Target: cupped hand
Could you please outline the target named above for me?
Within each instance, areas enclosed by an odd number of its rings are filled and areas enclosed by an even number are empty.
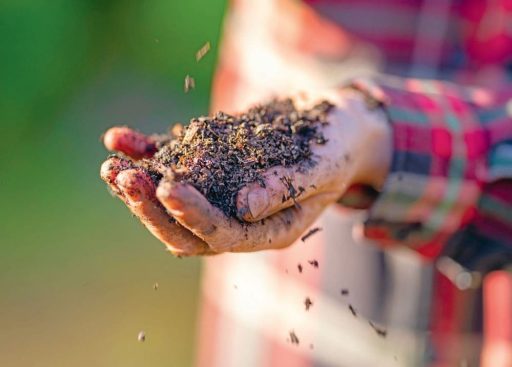
[[[241,189],[237,196],[238,217],[245,221],[252,222],[260,220],[291,206],[300,206],[306,200],[327,194],[339,199],[350,186],[360,184],[371,186],[377,189],[382,185],[388,172],[391,158],[391,130],[381,109],[369,109],[363,95],[353,90],[345,90],[322,96],[335,104],[328,117],[329,124],[322,127],[323,135],[328,139],[327,143],[322,145],[314,144],[312,147],[314,166],[306,170],[296,167],[272,167],[263,174],[264,185],[255,182]],[[305,101],[302,97],[298,102],[308,108],[315,99]]]
[[[283,248],[293,243],[315,220],[327,206],[335,202],[351,184],[364,183],[378,187],[385,178],[391,156],[390,147],[390,133],[381,111],[368,111],[363,97],[354,92],[334,93],[329,98],[335,106],[329,114],[327,124],[321,127],[326,143],[312,145],[314,165],[306,169],[302,167],[272,167],[264,174],[265,188],[257,182],[246,186],[238,193],[237,200],[238,219],[228,217],[211,203],[190,184],[176,182],[164,174],[157,187],[147,171],[138,165],[138,159],[151,157],[156,151],[154,139],[125,127],[113,127],[104,134],[104,143],[107,149],[122,153],[125,158],[114,156],[107,159],[101,167],[101,177],[151,233],[164,243],[173,254],[180,256],[207,255],[229,252],[247,252]],[[298,104],[308,103],[303,100],[297,100]]]

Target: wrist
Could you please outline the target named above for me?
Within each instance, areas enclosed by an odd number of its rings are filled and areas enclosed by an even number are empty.
[[[366,146],[370,153],[366,158],[362,166],[362,183],[370,185],[378,190],[383,186],[391,167],[393,149],[392,136],[392,128],[388,121],[387,117],[383,109],[379,108],[368,112],[367,118],[372,120],[372,124],[373,128],[370,133],[366,136]]]
[[[349,147],[348,157],[345,153],[343,159],[349,158],[353,160],[354,169],[350,184],[362,184],[369,185],[377,189],[381,188],[385,181],[390,169],[392,157],[392,130],[384,110],[379,103],[371,99],[365,94],[353,89],[344,90],[340,108],[346,116],[342,122],[343,130],[343,135],[353,142],[347,142]]]

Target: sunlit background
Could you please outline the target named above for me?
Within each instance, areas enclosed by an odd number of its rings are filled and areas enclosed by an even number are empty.
[[[111,197],[98,174],[100,164],[107,154],[98,139],[105,129],[116,124],[128,124],[146,132],[165,131],[173,121],[186,121],[192,116],[206,113],[225,0],[150,1],[118,0],[74,1],[64,0],[42,1],[7,0],[0,2],[0,206],[0,366],[185,366],[192,365],[197,313],[200,264],[196,259],[175,259],[129,214],[120,201]],[[208,40],[213,49],[197,64],[194,53]],[[182,88],[186,73],[195,77],[197,87],[186,95]],[[137,342],[139,331],[146,332],[146,342]]]

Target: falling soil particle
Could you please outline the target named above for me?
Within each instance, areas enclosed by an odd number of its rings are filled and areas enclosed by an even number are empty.
[[[384,338],[385,337],[387,336],[387,330],[379,327],[376,325],[371,321],[369,321],[369,324],[379,336]]]
[[[289,332],[290,340],[292,344],[300,345],[298,344],[300,343],[299,339],[293,330]]]
[[[144,342],[146,340],[146,336],[144,331],[140,331],[138,334],[137,339],[140,342]]]
[[[200,61],[209,51],[211,46],[210,43],[211,42],[206,42],[196,53],[196,61]]]
[[[304,302],[306,311],[308,311],[313,304],[313,303],[309,297],[307,297]]]
[[[319,266],[319,264],[317,260],[312,260],[308,261],[309,264],[315,268],[318,268]]]
[[[299,273],[302,273],[303,269],[302,265],[299,263],[297,266]]]
[[[354,307],[350,304],[349,303],[348,307],[350,311],[354,317],[357,317],[357,313]]]
[[[190,75],[186,75],[184,82],[184,89],[185,93],[188,93],[190,90],[195,88],[195,81]]]
[[[319,227],[315,227],[306,233],[305,235],[301,237],[301,241],[304,242],[310,237],[321,230],[321,228]]]

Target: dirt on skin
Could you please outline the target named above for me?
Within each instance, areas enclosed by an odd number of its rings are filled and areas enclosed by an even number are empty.
[[[158,150],[152,159],[142,160],[142,165],[150,172],[154,180],[159,181],[163,173],[172,174],[175,181],[189,183],[201,192],[212,204],[220,209],[228,216],[236,217],[236,194],[244,186],[253,182],[258,182],[264,187],[262,175],[269,168],[280,165],[286,167],[295,165],[304,170],[315,164],[310,144],[325,144],[326,140],[318,127],[327,123],[327,115],[333,105],[324,101],[307,110],[298,110],[290,99],[272,101],[267,104],[255,106],[245,113],[233,115],[220,112],[210,117],[201,117],[192,119],[186,128],[173,128],[173,136],[161,137],[156,146]],[[295,188],[285,177],[281,179],[287,186],[290,198],[294,199],[304,188]]]

